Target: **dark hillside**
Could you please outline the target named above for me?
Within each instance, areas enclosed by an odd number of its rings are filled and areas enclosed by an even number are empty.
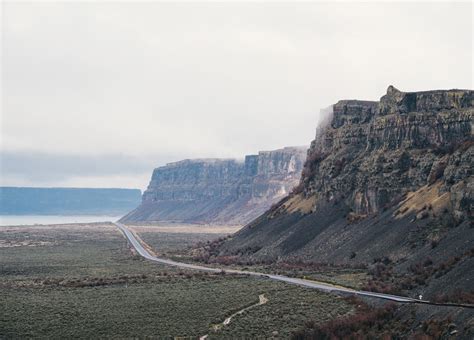
[[[238,256],[249,261],[303,261],[336,265],[366,267],[372,278],[365,289],[413,295],[423,294],[426,298],[442,300],[471,300],[474,279],[473,168],[474,145],[472,131],[474,112],[474,91],[454,90],[405,93],[391,87],[379,102],[355,101],[341,101],[333,106],[333,112],[326,126],[320,127],[308,153],[300,184],[292,193],[221,245],[219,249],[220,256]]]

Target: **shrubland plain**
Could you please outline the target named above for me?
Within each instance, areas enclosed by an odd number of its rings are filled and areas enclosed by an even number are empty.
[[[354,313],[354,306],[342,297],[262,279],[224,274],[212,274],[183,270],[148,262],[133,253],[122,235],[112,224],[72,224],[68,225],[1,227],[0,234],[1,289],[0,338],[33,338],[148,337],[184,337],[197,338],[206,334],[211,338],[235,336],[289,337],[313,319],[321,323],[332,318]],[[170,250],[178,249],[178,243],[187,247],[196,239],[202,242],[224,235],[219,233],[208,233],[184,232],[172,233],[161,230],[153,234],[150,230],[143,238],[153,241],[154,247]],[[221,325],[228,316],[258,302],[262,294],[268,299],[267,303],[257,306],[233,317],[229,325]]]

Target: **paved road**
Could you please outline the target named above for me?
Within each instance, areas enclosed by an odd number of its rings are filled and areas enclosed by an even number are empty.
[[[290,277],[279,275],[261,273],[257,272],[215,268],[179,262],[167,259],[155,257],[148,252],[137,239],[133,233],[123,224],[113,222],[120,229],[131,244],[141,256],[151,261],[173,266],[195,270],[211,272],[220,272],[225,271],[226,273],[241,274],[272,279],[275,280],[328,292],[336,292],[347,293],[362,296],[372,297],[404,303],[430,303],[427,301],[422,301],[407,297],[363,291],[356,290],[339,286],[332,285],[327,283]]]

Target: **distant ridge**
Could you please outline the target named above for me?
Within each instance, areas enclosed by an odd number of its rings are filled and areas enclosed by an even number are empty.
[[[228,159],[188,159],[167,164],[154,170],[148,189],[144,192],[141,205],[121,219],[122,223],[144,223],[167,222],[213,224],[245,224],[263,212],[291,191],[298,183],[308,147],[284,147],[286,148],[270,151],[261,151],[256,155],[247,155],[244,160]]]
[[[86,215],[105,214],[121,215],[134,208],[140,203],[141,190],[137,189],[103,188],[48,188],[26,187],[0,187],[0,214],[5,215],[73,215],[82,214]]]

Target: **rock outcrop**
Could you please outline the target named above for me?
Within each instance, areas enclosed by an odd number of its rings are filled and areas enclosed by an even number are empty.
[[[302,188],[304,197],[316,196],[318,202],[342,201],[357,214],[370,214],[379,212],[406,193],[432,183],[443,176],[445,169],[461,168],[462,175],[444,182],[443,190],[449,190],[453,183],[466,179],[470,175],[468,170],[472,164],[472,148],[468,144],[472,142],[473,107],[474,91],[459,90],[406,93],[401,92],[390,86],[386,95],[378,102],[356,101],[341,101],[333,106],[333,117],[330,124],[320,129],[308,152],[309,160],[302,179]],[[462,155],[447,152],[458,148],[464,143]]]
[[[255,155],[246,155],[244,162],[232,159],[190,159],[168,164],[154,170],[148,189],[144,192],[141,205],[121,220],[128,223],[149,222],[173,222],[219,224],[245,224],[264,212],[273,204],[288,194],[298,183],[306,156],[307,147],[288,147],[283,149],[271,151],[262,151]]]

